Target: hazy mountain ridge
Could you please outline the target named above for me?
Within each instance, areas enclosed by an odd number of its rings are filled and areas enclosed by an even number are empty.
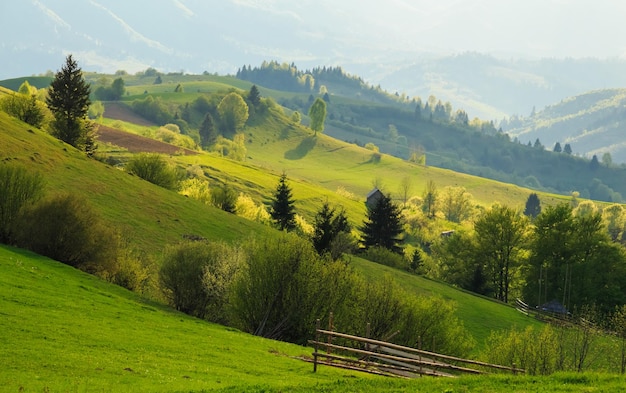
[[[570,144],[574,153],[589,157],[596,155],[599,159],[605,153],[610,153],[614,163],[626,163],[626,89],[605,89],[592,91],[587,93],[565,99],[559,103],[551,105],[527,118],[523,118],[520,124],[515,124],[505,132],[514,137],[519,139],[522,143],[533,142],[538,138],[547,149],[553,149],[557,141],[562,146],[566,143]]]
[[[56,69],[67,53],[73,53],[85,70],[112,73],[121,68],[132,73],[151,67],[167,72],[180,72],[234,74],[242,64],[260,64],[263,60],[295,63],[302,69],[324,66],[342,66],[349,74],[358,75],[373,86],[380,84],[383,89],[426,99],[431,95],[467,111],[471,118],[496,119],[515,114],[528,115],[534,106],[538,109],[567,97],[598,89],[626,86],[625,61],[618,59],[560,59],[524,60],[523,49],[512,46],[506,55],[497,56],[466,52],[458,55],[449,55],[442,51],[444,38],[438,29],[447,25],[446,35],[473,42],[481,51],[480,30],[487,29],[489,34],[499,36],[499,47],[513,31],[493,30],[481,25],[462,33],[455,26],[472,11],[494,16],[501,5],[490,0],[479,6],[442,4],[427,13],[424,4],[395,4],[376,14],[370,3],[320,1],[295,3],[279,0],[265,3],[243,0],[204,2],[199,0],[137,1],[33,0],[0,3],[0,35],[6,37],[0,45],[0,56],[7,60],[0,71],[0,79],[37,74]],[[542,13],[534,18],[546,19],[559,9],[558,4],[549,1],[542,4]],[[594,32],[590,32],[576,44],[588,48]],[[511,9],[527,16],[530,9],[516,5]],[[542,31],[540,25],[537,31],[527,31],[529,42]],[[563,43],[562,48],[572,48],[570,43]],[[28,19],[28,28],[24,28],[24,17]],[[394,33],[395,40],[387,39]]]

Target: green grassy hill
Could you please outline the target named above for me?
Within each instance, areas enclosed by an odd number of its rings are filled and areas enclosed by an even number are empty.
[[[547,107],[533,116],[527,118],[510,130],[510,134],[517,137],[524,142],[533,141],[537,138],[549,148],[553,148],[557,141],[562,147],[566,144],[570,144],[574,153],[581,154],[590,157],[595,154],[601,160],[603,153],[610,153],[614,162],[621,163],[626,162],[626,151],[623,135],[624,121],[626,114],[624,107],[626,100],[626,89],[606,89],[593,91],[563,100]]]
[[[312,365],[295,358],[310,355],[311,349],[248,335],[234,330],[195,319],[158,304],[149,302],[135,294],[64,265],[22,250],[0,245],[0,365],[1,391],[12,392],[104,391],[127,392],[285,392],[440,391],[525,392],[541,387],[544,392],[566,392],[587,390],[592,386],[599,391],[621,391],[624,387],[623,377],[589,374],[559,374],[548,377],[499,376],[450,379],[423,378],[410,381],[375,376],[322,366],[317,373],[312,373]]]

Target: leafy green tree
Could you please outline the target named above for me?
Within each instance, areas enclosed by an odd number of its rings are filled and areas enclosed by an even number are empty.
[[[295,124],[300,124],[301,120],[301,115],[298,111],[294,111],[292,115],[291,116],[291,121]]]
[[[43,183],[43,179],[41,175],[29,171],[24,167],[8,164],[0,164],[0,188],[2,191],[2,196],[0,199],[0,243],[11,244],[14,240],[14,234],[16,221],[22,208],[35,201],[42,195]]]
[[[47,116],[49,115],[49,111],[44,103],[38,100],[36,94],[31,94],[18,92],[14,94],[9,94],[0,99],[0,109],[10,115],[34,127],[41,128],[47,123]],[[19,91],[24,91],[21,87]]]
[[[603,311],[610,311],[615,305],[624,303],[624,288],[626,288],[626,258],[620,245],[613,242],[606,231],[599,213],[574,216],[570,204],[564,203],[549,207],[536,218],[530,248],[529,265],[526,270],[526,286],[524,290],[525,298],[530,302],[542,303],[554,299],[561,301],[568,309],[594,303]]]
[[[224,132],[229,135],[233,135],[244,126],[249,116],[248,106],[239,93],[231,92],[222,99],[217,108],[223,128]]]
[[[474,225],[476,236],[476,254],[486,265],[489,276],[496,291],[495,298],[507,303],[509,298],[509,290],[513,273],[513,269],[521,264],[526,244],[528,222],[526,218],[510,208],[500,205],[494,205],[490,210],[480,216]]]
[[[215,123],[211,114],[207,112],[201,125],[199,129],[199,134],[201,139],[201,143],[203,147],[207,147],[213,145],[217,139],[218,134],[215,125]]]
[[[536,218],[541,212],[541,204],[538,195],[535,193],[531,193],[527,199],[525,207],[524,214],[525,215],[532,218]]]
[[[460,223],[470,217],[472,213],[471,196],[464,187],[457,187],[448,186],[444,190],[441,200],[441,207],[447,221]]]
[[[331,208],[327,202],[325,202],[320,210],[316,214],[314,224],[314,232],[312,238],[313,245],[320,256],[331,252],[333,243],[338,236],[342,233],[349,233],[351,229],[344,211],[340,210],[338,213],[335,208]]]
[[[326,107],[326,103],[321,99],[317,98],[311,106],[308,114],[311,120],[310,127],[316,135],[318,131],[323,132],[324,128],[324,124],[327,112]]]
[[[612,166],[612,162],[613,163],[611,154],[609,152],[605,152],[602,156],[602,164],[608,168],[609,168]]]
[[[603,209],[602,216],[608,232],[611,238],[614,242],[618,240],[626,227],[626,212],[621,204],[613,204]]]
[[[112,83],[110,87],[100,86],[94,91],[94,94],[97,99],[107,101],[116,101],[120,99],[124,95],[125,91],[125,84],[123,78],[116,78]]]
[[[56,73],[55,77],[50,86],[46,102],[55,119],[52,124],[52,134],[63,141],[77,148],[83,148],[89,145],[92,138],[92,125],[87,119],[87,114],[90,104],[90,88],[83,77],[82,71],[78,66],[71,54],[66,57],[66,62],[60,71]]]
[[[363,236],[362,242],[365,248],[376,247],[382,247],[397,253],[401,252],[399,245],[401,241],[400,235],[403,232],[401,218],[401,213],[399,207],[393,203],[389,196],[382,194],[373,206],[368,207],[367,218],[361,229]]]
[[[161,155],[153,153],[140,153],[131,159],[126,165],[125,170],[141,178],[161,187],[172,190],[176,189],[178,186],[178,177],[175,169],[171,168]]]
[[[292,190],[286,182],[286,175],[284,172],[280,178],[275,192],[272,199],[271,206],[270,215],[277,227],[281,230],[285,230],[289,231],[295,229],[296,225],[295,218],[295,212],[294,201],[292,197]]]

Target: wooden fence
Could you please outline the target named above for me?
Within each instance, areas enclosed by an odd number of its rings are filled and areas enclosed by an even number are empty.
[[[435,353],[398,345],[392,343],[321,329],[318,320],[316,328],[315,339],[308,342],[314,346],[313,359],[315,373],[319,364],[389,376],[412,378],[424,375],[447,377],[453,377],[464,373],[477,374],[485,374],[491,369],[509,372],[516,374],[526,372],[522,369],[492,364]]]

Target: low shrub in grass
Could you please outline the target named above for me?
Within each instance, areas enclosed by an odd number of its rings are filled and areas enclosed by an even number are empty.
[[[251,242],[246,246],[248,257],[240,275],[234,283],[231,310],[235,326],[252,334],[303,344],[312,336],[316,318],[327,318],[331,310],[338,316],[337,324],[344,327],[351,321],[354,309],[353,296],[355,285],[354,273],[344,262],[330,262],[320,259],[310,242],[292,234],[284,234],[279,237],[256,242]]]
[[[132,158],[126,165],[126,171],[161,187],[172,190],[177,189],[178,185],[178,176],[176,170],[168,165],[164,158],[161,155],[153,153],[141,153]]]
[[[178,310],[197,317],[220,323],[227,323],[226,304],[228,303],[230,286],[232,281],[243,262],[243,255],[240,250],[220,242],[214,242],[193,241],[170,246],[166,249],[163,262],[159,274],[161,284],[167,298],[173,307]]]
[[[29,171],[23,167],[10,164],[0,164],[0,188],[2,194],[0,197],[0,243],[11,243],[15,240],[14,237],[15,223],[22,208],[35,201],[43,194],[43,180],[40,174]]]
[[[88,272],[95,273],[114,270],[118,252],[119,242],[119,236],[91,207],[86,200],[74,194],[60,194],[50,196],[42,199],[37,203],[24,209],[19,220],[19,226],[16,230],[17,245]]]
[[[364,250],[361,256],[365,259],[384,265],[399,269],[408,269],[408,263],[405,258],[401,255],[383,247],[374,246]]]
[[[402,289],[389,277],[383,277],[378,280],[366,283],[358,294],[359,300],[358,312],[355,318],[357,325],[353,326],[355,333],[363,336],[365,324],[370,323],[370,337],[387,341],[391,341],[397,344],[432,351],[459,356],[465,356],[470,352],[474,345],[473,339],[456,317],[454,304],[436,297],[413,296]]]

